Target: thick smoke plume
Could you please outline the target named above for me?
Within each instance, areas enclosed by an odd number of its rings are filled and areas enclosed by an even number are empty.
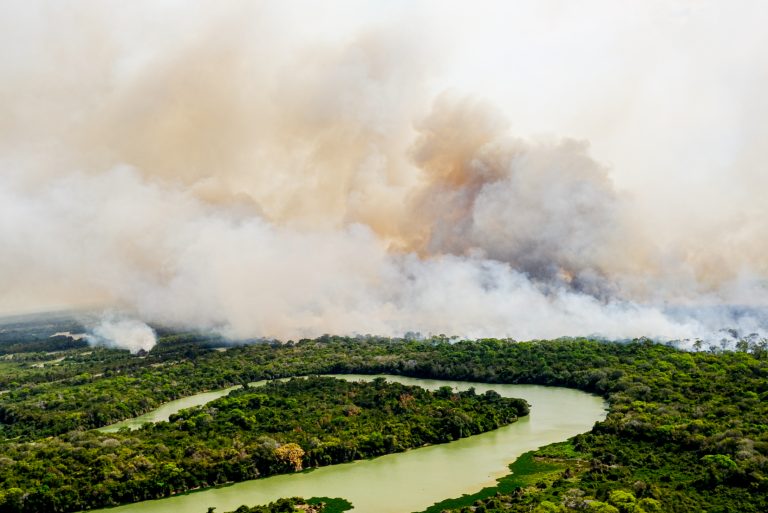
[[[229,4],[225,12],[203,3],[190,10],[123,7],[118,16],[105,4],[24,4],[3,5],[0,65],[0,257],[0,312],[58,308],[112,308],[146,322],[218,331],[228,336],[293,338],[326,333],[400,335],[406,332],[519,338],[595,335],[612,338],[721,339],[721,328],[766,333],[765,209],[708,224],[706,241],[691,227],[670,222],[663,242],[647,224],[648,211],[630,192],[617,190],[610,167],[597,162],[585,140],[553,137],[523,138],[497,108],[471,94],[435,91],[430,78],[442,65],[439,36],[425,38],[418,28],[356,27],[333,37],[322,31],[289,37],[296,19],[273,4]],[[139,351],[154,345],[154,333],[140,321],[111,319],[94,328],[90,339]]]
[[[156,336],[153,330],[143,322],[130,319],[118,319],[105,319],[92,329],[90,334],[86,337],[91,344],[127,349],[134,353],[138,353],[141,351],[148,351],[156,344]]]

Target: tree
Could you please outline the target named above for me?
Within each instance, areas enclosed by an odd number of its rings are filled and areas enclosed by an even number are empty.
[[[299,471],[303,469],[302,460],[305,452],[297,443],[289,443],[280,446],[275,449],[275,454],[279,460],[292,466],[295,471]]]
[[[603,502],[597,501],[590,501],[587,506],[586,511],[590,513],[619,513],[619,510],[615,507],[609,504]]]

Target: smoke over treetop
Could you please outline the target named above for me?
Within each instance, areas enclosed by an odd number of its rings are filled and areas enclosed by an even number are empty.
[[[134,320],[126,319],[105,318],[96,326],[91,330],[92,334],[85,336],[91,344],[114,346],[129,350],[133,353],[137,353],[140,351],[148,351],[156,344],[156,336],[152,329],[142,322]]]
[[[433,84],[447,63],[440,31],[396,30],[387,25],[323,19],[294,38],[285,29],[297,20],[274,4],[204,8],[178,17],[179,10],[144,6],[115,13],[85,2],[67,10],[44,5],[8,4],[2,9],[16,11],[17,27],[2,16],[7,48],[22,45],[21,52],[0,54],[0,100],[7,115],[0,122],[0,288],[0,312],[89,305],[116,308],[143,320],[217,330],[234,337],[273,336],[285,338],[333,333],[403,334],[408,331],[523,338],[597,334],[609,337],[718,338],[720,327],[765,330],[764,317],[723,308],[704,312],[699,306],[725,304],[765,305],[764,208],[755,203],[753,212],[707,224],[710,233],[670,219],[663,238],[655,234],[646,202],[614,185],[615,168],[601,163],[585,140],[521,134],[512,118],[475,94],[444,93]],[[336,23],[352,26],[340,35],[326,29]],[[148,25],[135,14],[155,13]]]

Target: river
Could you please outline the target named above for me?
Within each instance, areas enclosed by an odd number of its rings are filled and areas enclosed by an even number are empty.
[[[525,452],[590,430],[595,422],[606,418],[606,405],[602,398],[572,389],[531,385],[488,384],[443,380],[430,380],[386,375],[387,380],[432,389],[447,385],[459,390],[474,387],[479,394],[491,389],[506,397],[521,397],[531,404],[530,415],[497,430],[452,442],[356,462],[329,466],[294,474],[274,476],[157,500],[148,501],[97,511],[104,513],[205,513],[209,506],[216,507],[218,512],[232,511],[243,504],[249,505],[264,504],[281,497],[302,496],[308,498],[314,496],[342,497],[351,501],[357,513],[405,513],[420,511],[441,500],[479,491],[483,487],[494,485],[496,480],[509,472],[508,465]],[[173,402],[176,410],[210,401],[229,392],[227,391],[210,392]],[[370,380],[378,376],[340,375],[335,377],[351,380]],[[168,403],[164,408],[163,418],[171,414]]]
[[[189,408],[206,404],[214,400],[227,395],[231,391],[240,388],[240,386],[234,386],[225,389],[197,394],[165,403],[156,409],[140,416],[115,423],[98,429],[98,431],[107,432],[114,432],[123,427],[127,427],[131,429],[137,429],[144,424],[164,421],[168,421],[171,415],[178,412],[183,409]],[[263,385],[267,381],[261,381],[250,384],[256,386]]]

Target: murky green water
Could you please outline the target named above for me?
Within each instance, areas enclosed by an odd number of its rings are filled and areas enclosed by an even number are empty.
[[[214,400],[227,395],[231,391],[240,388],[240,386],[235,386],[215,391],[202,393],[169,402],[152,411],[140,416],[122,421],[99,429],[98,430],[104,432],[113,432],[118,430],[123,427],[127,427],[131,429],[137,429],[144,424],[170,420],[169,419],[171,415],[178,412],[183,409],[206,404]],[[265,381],[255,382],[254,385],[262,385]]]
[[[595,422],[605,417],[605,403],[601,398],[572,389],[526,385],[501,385],[385,376],[388,380],[433,389],[446,385],[462,390],[473,387],[480,393],[493,389],[503,396],[524,398],[532,405],[530,415],[513,424],[494,431],[445,444],[422,448],[362,461],[325,467],[297,474],[275,476],[153,501],[148,501],[99,511],[114,513],[205,513],[208,506],[215,506],[219,512],[231,511],[243,504],[252,505],[266,503],[281,497],[296,496],[310,497],[317,496],[343,497],[352,502],[359,513],[405,513],[422,510],[440,500],[475,492],[494,483],[496,479],[508,473],[508,464],[525,452],[588,431]],[[174,401],[176,410],[207,402],[198,398],[203,395],[209,401],[228,392],[220,391]],[[347,376],[338,378],[371,380],[376,376]],[[164,418],[172,413],[169,403],[165,407]]]

